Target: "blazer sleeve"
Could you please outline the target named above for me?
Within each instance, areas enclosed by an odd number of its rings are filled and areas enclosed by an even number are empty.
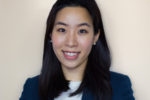
[[[20,100],[39,100],[38,89],[38,79],[36,78],[28,78],[25,83],[23,89],[21,96],[19,99]]]
[[[124,99],[122,100],[135,100],[133,94],[132,85],[130,80],[128,76],[125,76],[123,80],[122,79],[122,83],[121,86],[122,84],[121,88],[122,86],[124,90],[122,91],[121,92],[122,96]]]
[[[113,83],[113,87],[112,85],[113,91],[113,100],[135,100],[134,96],[133,95],[132,85],[130,80],[128,76],[124,75],[118,75],[120,76],[116,75],[119,76],[113,80],[115,80]]]
[[[29,93],[28,93],[30,89],[29,90],[30,86],[30,79],[27,79],[24,85],[23,90],[21,96],[19,100],[27,100],[27,98],[26,98]]]

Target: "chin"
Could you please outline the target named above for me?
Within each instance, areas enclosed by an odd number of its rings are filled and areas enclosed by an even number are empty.
[[[75,64],[72,62],[64,64],[63,63],[63,67],[64,67],[68,69],[74,69],[78,67],[79,65],[80,64]]]

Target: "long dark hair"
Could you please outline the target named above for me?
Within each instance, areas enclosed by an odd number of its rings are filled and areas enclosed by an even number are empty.
[[[51,35],[54,25],[55,19],[57,15],[58,12],[65,7],[69,7],[67,6],[74,7],[78,6],[81,7],[86,8],[91,16],[93,22],[94,30],[94,34],[97,34],[100,30],[100,37],[95,46],[93,46],[88,58],[88,62],[85,69],[83,79],[78,89],[74,92],[69,95],[71,96],[75,95],[84,91],[85,89],[90,91],[93,95],[95,98],[95,100],[111,100],[112,96],[112,91],[110,83],[110,72],[109,70],[111,62],[111,59],[109,50],[105,36],[104,31],[102,20],[101,16],[100,11],[95,1],[96,0],[57,0],[55,4],[53,6],[48,17],[44,44],[44,48],[43,61],[42,68],[39,80],[39,94],[41,98],[41,100],[47,100],[48,98],[53,99],[58,96],[59,96],[60,93],[69,89],[68,85],[69,83],[65,78],[62,70],[61,65],[54,52],[52,47],[52,43],[50,43],[51,38],[50,37],[50,33]]]

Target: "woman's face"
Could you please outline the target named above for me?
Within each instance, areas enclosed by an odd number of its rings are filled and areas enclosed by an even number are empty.
[[[95,43],[97,41],[99,34],[95,35],[94,34],[92,20],[90,15],[86,9],[81,7],[65,7],[58,12],[56,18],[51,36],[52,41],[53,49],[63,68],[72,69],[74,69],[80,67],[85,67],[88,60],[88,56],[91,50],[93,43]]]

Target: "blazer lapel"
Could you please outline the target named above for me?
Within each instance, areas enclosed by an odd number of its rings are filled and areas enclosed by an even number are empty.
[[[94,96],[92,94],[88,89],[84,89],[83,92],[82,100],[94,100]]]

